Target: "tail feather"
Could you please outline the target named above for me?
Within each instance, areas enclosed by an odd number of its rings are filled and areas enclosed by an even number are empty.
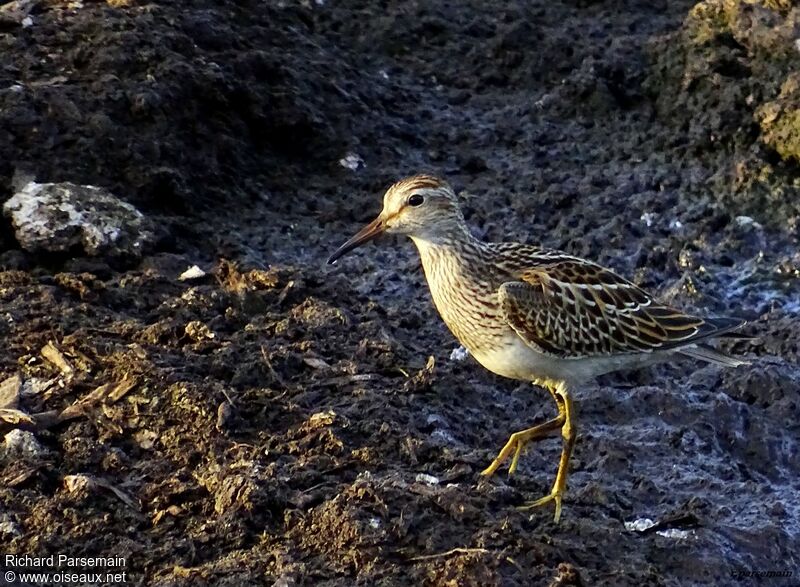
[[[741,335],[731,332],[740,328],[746,324],[745,320],[737,318],[721,317],[707,318],[704,320],[705,324],[705,328],[701,329],[700,335],[706,337],[723,337],[728,336],[737,337]]]
[[[682,348],[678,352],[683,355],[715,364],[728,367],[734,367],[751,364],[748,360],[733,357],[710,347],[703,345],[694,345]]]
[[[727,340],[733,340],[748,341],[757,340],[758,336],[746,334],[746,333],[737,332],[733,331],[734,332],[723,332],[719,337]]]

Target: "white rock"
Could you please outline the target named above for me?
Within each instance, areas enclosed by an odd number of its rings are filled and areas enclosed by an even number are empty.
[[[362,157],[354,153],[347,153],[343,158],[339,160],[339,164],[344,167],[352,171],[355,171],[363,167],[365,167],[365,163]]]
[[[196,265],[193,265],[180,274],[181,275],[177,278],[181,281],[190,280],[200,278],[206,275],[205,271]]]
[[[647,227],[651,227],[659,214],[652,212],[644,212],[640,217],[640,219]]]
[[[0,514],[0,536],[6,535],[7,536],[17,536],[22,535],[18,525],[9,514],[5,513]]]
[[[452,350],[449,357],[450,360],[453,361],[461,362],[465,360],[469,357],[469,353],[465,347],[461,346]]]
[[[24,398],[27,397],[29,398],[41,395],[52,387],[57,384],[57,379],[30,378],[23,381],[20,391],[20,396]]]
[[[743,227],[752,227],[757,229],[761,229],[761,224],[755,221],[752,217],[748,216],[736,216],[735,220],[738,226]]]
[[[112,254],[140,255],[145,247],[155,239],[149,221],[133,206],[120,200],[103,188],[69,183],[53,183],[41,184],[30,181],[4,204],[4,214],[11,218],[17,240],[24,249],[31,251],[63,252],[77,246],[82,247],[89,255]]]
[[[415,480],[419,483],[423,483],[427,485],[437,485],[440,483],[440,479],[434,476],[427,474],[421,473],[416,475]]]
[[[5,435],[2,449],[2,456],[6,459],[35,459],[46,453],[45,449],[41,446],[32,432],[18,429],[14,429]]]
[[[655,525],[654,521],[648,518],[641,518],[631,522],[625,522],[624,525],[626,529],[630,531],[642,532],[651,528]],[[692,535],[692,531],[683,530],[675,528],[669,528],[661,530],[656,530],[656,534],[663,537],[674,539],[686,539]]]
[[[678,539],[687,539],[692,535],[692,531],[683,530],[675,528],[668,528],[670,529],[660,530],[656,531],[656,534],[667,538]]]
[[[650,528],[655,525],[652,519],[646,518],[641,518],[631,522],[625,522],[624,525],[627,530],[641,532],[646,530]]]

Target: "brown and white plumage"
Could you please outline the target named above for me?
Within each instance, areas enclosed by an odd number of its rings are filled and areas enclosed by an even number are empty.
[[[555,500],[557,520],[566,477],[566,467],[575,437],[567,388],[617,369],[640,366],[666,359],[677,353],[732,367],[746,362],[702,345],[705,340],[721,336],[743,325],[743,321],[731,318],[700,318],[659,302],[636,285],[596,263],[560,252],[518,243],[484,243],[470,234],[454,193],[447,183],[436,177],[421,175],[399,181],[387,190],[381,215],[336,251],[330,258],[330,262],[382,232],[406,234],[416,243],[435,306],[451,331],[476,359],[489,370],[506,377],[536,382],[547,387],[555,397],[560,416],[546,424],[515,434],[486,473],[491,474],[514,451],[513,472],[523,444],[561,425],[566,444],[553,493],[539,502]]]
[[[591,262],[556,252],[548,252],[526,258],[527,268],[520,273],[518,281],[504,283],[499,289],[499,298],[506,320],[522,339],[548,354],[573,359],[597,356],[607,356],[662,352],[694,346],[702,339],[720,335],[742,325],[742,320],[725,318],[707,319],[687,314],[657,301],[637,286],[609,270]]]

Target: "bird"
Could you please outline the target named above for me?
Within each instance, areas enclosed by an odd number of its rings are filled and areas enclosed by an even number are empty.
[[[435,308],[453,335],[483,367],[502,377],[529,382],[548,390],[556,404],[556,417],[513,434],[481,475],[491,477],[510,457],[509,476],[516,471],[520,456],[527,444],[561,432],[562,450],[552,490],[542,498],[520,506],[525,510],[553,502],[555,524],[560,520],[570,461],[578,434],[571,391],[603,374],[622,369],[638,368],[673,358],[686,357],[732,368],[749,362],[723,353],[705,344],[711,339],[728,336],[737,337],[737,331],[746,321],[730,317],[703,318],[662,303],[635,284],[595,262],[552,249],[516,242],[484,242],[470,232],[453,188],[445,179],[423,173],[396,182],[385,191],[381,214],[342,245],[327,260],[331,264],[350,251],[384,233],[406,235],[415,243]]]

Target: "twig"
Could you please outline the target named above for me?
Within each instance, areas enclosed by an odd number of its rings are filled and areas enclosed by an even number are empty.
[[[43,430],[51,428],[61,423],[87,416],[95,409],[104,404],[110,405],[118,401],[134,388],[137,384],[136,379],[125,379],[121,381],[102,385],[62,410],[51,410],[39,413],[28,415],[17,410],[0,410],[0,424],[4,421],[14,424],[18,427],[27,429],[31,427],[35,430]],[[12,418],[17,417],[16,421]]]
[[[279,386],[285,390],[288,389],[286,384],[280,376],[275,370],[268,356],[266,348],[262,344],[261,349],[261,353],[265,364],[269,372],[273,379]]]
[[[408,561],[411,562],[436,559],[450,556],[454,554],[487,554],[492,551],[482,548],[471,548],[458,547],[439,553],[427,555],[421,555],[409,558]]]

